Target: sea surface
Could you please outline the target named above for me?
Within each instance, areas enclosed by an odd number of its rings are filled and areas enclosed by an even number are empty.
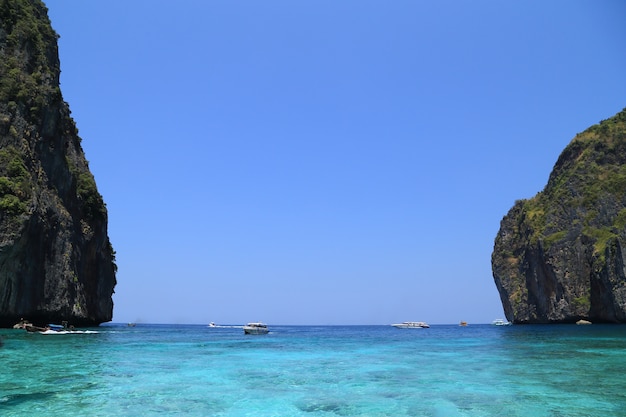
[[[0,416],[248,416],[330,417],[335,416],[430,416],[445,417],[468,416],[527,417],[626,416],[626,325],[547,325],[541,326],[435,325],[428,329],[397,329],[390,326],[271,326],[271,331],[268,335],[246,336],[240,327],[211,328],[204,325],[105,325],[92,329],[98,333],[55,335],[29,334],[21,330],[0,330]]]

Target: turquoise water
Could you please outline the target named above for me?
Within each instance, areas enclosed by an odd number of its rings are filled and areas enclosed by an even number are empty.
[[[30,334],[17,330],[0,330],[4,342],[0,350],[0,416],[264,416],[304,416],[311,417],[352,416],[506,416],[561,417],[626,415],[626,326],[520,326],[498,327],[487,325],[433,326],[429,329],[401,330],[386,326],[270,326],[271,333],[263,336],[245,336],[241,328],[210,328],[206,326],[140,325],[133,327],[109,325],[97,328],[98,334],[48,335]]]

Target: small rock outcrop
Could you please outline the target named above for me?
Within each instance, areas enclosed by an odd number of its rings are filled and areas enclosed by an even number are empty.
[[[111,320],[113,309],[112,296],[116,282],[116,268],[113,249],[107,233],[107,211],[83,152],[80,138],[67,103],[63,100],[59,85],[60,67],[57,46],[57,35],[51,26],[45,5],[39,0],[0,0],[0,327],[10,327],[23,318],[35,323],[68,321],[75,325],[94,325]]]
[[[626,108],[620,113],[589,128],[575,137],[558,158],[544,190],[529,200],[518,200],[502,220],[495,242],[492,257],[493,275],[507,319],[515,323],[573,323],[582,320],[598,323],[626,323]]]

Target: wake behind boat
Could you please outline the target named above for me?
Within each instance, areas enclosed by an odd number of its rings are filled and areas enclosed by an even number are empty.
[[[423,322],[418,322],[408,321],[406,322],[399,323],[395,324],[392,324],[393,327],[404,329],[413,329],[424,328],[428,328],[430,327],[427,323]]]
[[[240,329],[244,327],[245,326],[239,325],[222,325],[216,324],[213,322],[206,326],[209,328],[232,329],[236,329],[234,328]]]
[[[95,334],[99,333],[98,331],[84,330],[54,330],[51,329],[43,331],[38,332],[38,333],[46,335],[54,335],[73,334]]]

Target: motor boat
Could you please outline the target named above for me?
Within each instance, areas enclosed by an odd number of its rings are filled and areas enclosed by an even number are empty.
[[[266,334],[270,331],[269,330],[266,324],[259,322],[253,322],[249,323],[243,327],[244,331],[244,334],[252,334],[257,335],[262,334]]]
[[[394,324],[391,325],[394,327],[404,329],[430,328],[428,327],[430,327],[427,323],[423,322],[416,322],[409,321],[400,323]]]

